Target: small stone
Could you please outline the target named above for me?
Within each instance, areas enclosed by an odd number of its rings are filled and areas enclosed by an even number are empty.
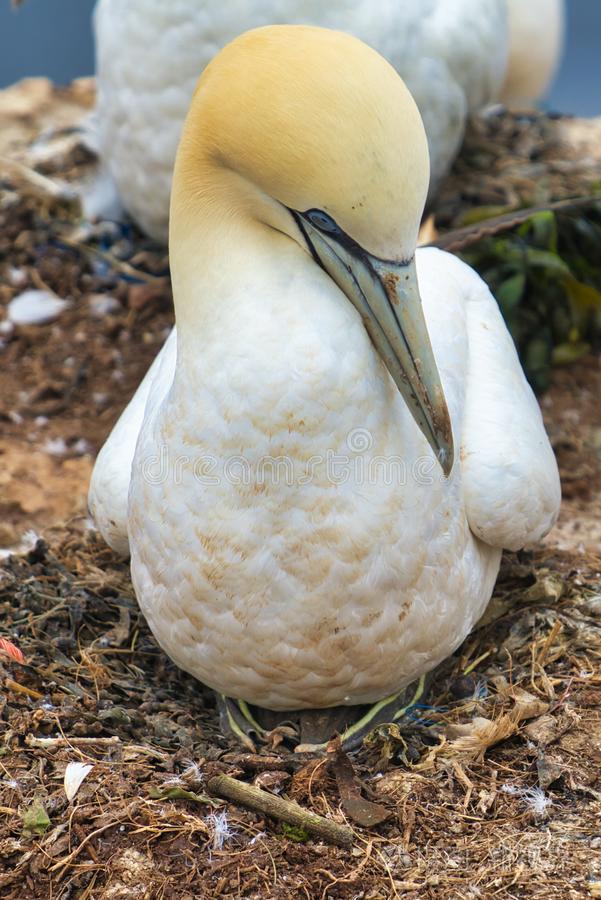
[[[71,305],[68,301],[59,298],[47,291],[41,290],[29,290],[13,298],[7,306],[7,319],[15,325],[32,325],[49,323],[55,319]]]

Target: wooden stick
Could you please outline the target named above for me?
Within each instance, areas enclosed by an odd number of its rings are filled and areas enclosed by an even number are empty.
[[[345,848],[351,847],[353,841],[353,830],[347,827],[337,824],[326,818],[304,809],[294,802],[285,800],[254,786],[249,785],[227,775],[219,775],[211,778],[207,784],[208,791],[218,797],[228,799],[242,806],[304,829],[311,835]]]
[[[435,247],[454,253],[470,246],[485,237],[493,236],[523,223],[536,213],[551,211],[567,211],[576,210],[599,201],[596,194],[585,198],[570,198],[541,205],[513,211],[502,215],[487,219],[459,229],[452,230],[426,245]]]
[[[38,196],[44,199],[51,199],[79,205],[80,201],[77,193],[69,184],[60,184],[18,161],[4,156],[0,156],[0,165],[9,171],[12,176],[20,178],[28,184]]]
[[[23,694],[35,700],[43,699],[43,694],[33,689],[19,683],[9,678],[5,679],[4,686],[10,691]]]
[[[25,738],[26,745],[31,748],[51,751],[59,748],[72,746],[75,747],[100,746],[117,746],[121,744],[121,740],[118,736],[104,737],[69,737],[47,738],[38,738],[33,735],[29,734]]]
[[[262,772],[276,770],[295,771],[303,766],[304,760],[295,758],[298,754],[286,756],[268,756],[250,753],[236,753],[226,754],[222,759],[223,761],[234,764],[242,768],[246,771],[251,771]]]

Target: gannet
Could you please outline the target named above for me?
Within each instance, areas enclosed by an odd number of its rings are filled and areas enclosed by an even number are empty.
[[[505,80],[499,99],[509,107],[529,107],[545,94],[554,76],[561,54],[565,29],[565,5],[563,0],[508,0],[510,46]]]
[[[95,13],[98,99],[97,122],[101,158],[115,180],[126,209],[148,234],[161,241],[166,241],[172,169],[181,128],[199,73],[221,47],[247,28],[270,24],[314,24],[348,31],[380,51],[404,78],[421,111],[429,141],[433,190],[447,171],[460,146],[467,117],[498,98],[505,74],[509,43],[506,0],[404,0],[329,0],[230,0],[222,4],[200,0],[127,0],[99,0]]]
[[[177,154],[171,203],[170,254],[177,327],[97,459],[90,491],[90,509],[106,539],[131,551],[131,575],[138,601],[158,642],[175,663],[219,693],[235,731],[243,718],[257,727],[258,708],[280,711],[341,707],[373,722],[363,704],[377,711],[457,649],[490,600],[503,548],[518,549],[545,536],[557,517],[561,495],[557,467],[539,411],[496,303],[481,278],[461,260],[434,248],[415,249],[430,174],[426,135],[416,106],[399,75],[379,54],[348,34],[313,27],[273,26],[250,31],[227,45],[204,71],[193,98]],[[130,482],[127,505],[117,488]]]

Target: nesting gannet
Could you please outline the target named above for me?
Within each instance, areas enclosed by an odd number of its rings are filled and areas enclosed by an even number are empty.
[[[510,45],[509,56],[505,81],[500,96],[501,101],[511,107],[530,106],[547,91],[555,72],[561,55],[565,26],[565,11],[564,0],[508,0]]]
[[[437,183],[447,171],[460,145],[467,116],[498,98],[505,71],[508,49],[506,0],[381,0],[376,4],[371,0],[232,0],[221,4],[204,0],[98,0],[95,16],[98,98],[97,123],[101,157],[115,180],[125,207],[147,233],[161,241],[166,241],[171,177],[180,132],[198,75],[219,49],[245,29],[268,24],[312,24],[341,29],[354,34],[382,53],[404,78],[421,111],[429,141],[433,185]]]
[[[355,706],[389,699],[450,654],[469,632],[490,599],[503,548],[517,549],[544,536],[556,518],[561,497],[557,469],[537,405],[497,306],[480,276],[456,258],[435,248],[414,249],[428,185],[427,141],[417,108],[398,74],[380,55],[350,35],[313,27],[279,26],[250,31],[225,48],[204,71],[194,95],[176,160],[171,207],[170,251],[177,329],[157,361],[96,462],[90,498],[92,511],[107,537],[130,545],[132,578],[138,601],[159,644],[176,663],[227,698],[230,722],[255,721],[247,703],[277,711],[347,706],[349,724]],[[102,493],[121,459],[129,481],[133,439],[139,428],[125,513],[116,491]]]

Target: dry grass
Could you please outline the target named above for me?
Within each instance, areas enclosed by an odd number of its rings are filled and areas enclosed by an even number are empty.
[[[390,819],[378,828],[360,829],[344,815],[333,767],[328,761],[299,759],[282,749],[250,755],[223,741],[209,694],[167,662],[156,646],[135,606],[126,568],[94,537],[67,533],[48,550],[41,543],[30,554],[5,561],[0,582],[0,605],[5,632],[18,640],[27,662],[3,660],[5,734],[0,759],[0,804],[4,821],[0,836],[2,896],[21,897],[24,883],[31,897],[63,896],[69,886],[77,897],[318,896],[344,897],[435,896],[582,896],[601,875],[592,850],[599,845],[601,726],[599,577],[587,563],[551,551],[526,559],[508,558],[487,620],[468,640],[434,684],[426,707],[402,728],[382,728],[352,762],[364,794],[389,811]],[[307,839],[307,834],[207,796],[207,780],[221,772],[280,792],[303,807],[352,827],[356,838],[350,851]],[[67,800],[62,779],[69,761],[93,765],[71,803]]]

